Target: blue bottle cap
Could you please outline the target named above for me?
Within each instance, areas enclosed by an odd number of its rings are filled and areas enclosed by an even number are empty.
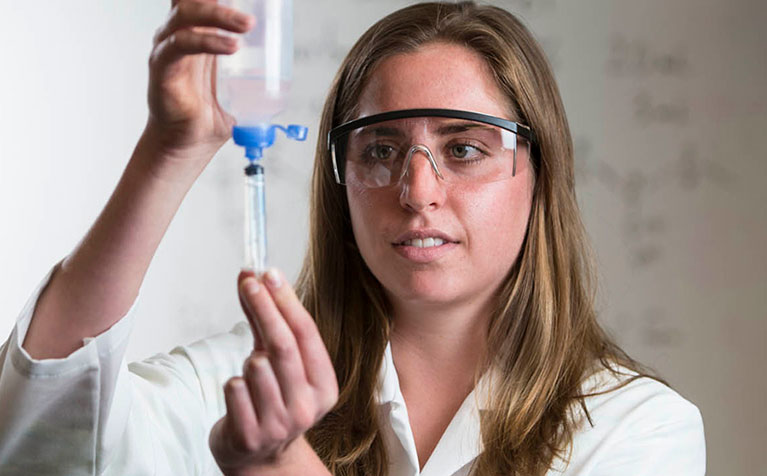
[[[286,127],[274,124],[264,124],[256,126],[234,126],[232,134],[235,144],[245,147],[245,156],[252,161],[261,158],[263,153],[263,149],[270,147],[274,144],[275,138],[275,131],[278,129],[282,130],[288,138],[299,141],[303,141],[307,138],[308,127],[297,125],[289,125]]]

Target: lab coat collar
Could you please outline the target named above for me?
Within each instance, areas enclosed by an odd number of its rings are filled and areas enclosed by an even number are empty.
[[[482,445],[480,433],[480,411],[485,410],[486,406],[489,379],[487,374],[483,376],[475,389],[468,395],[453,418],[424,466],[423,471],[418,471],[419,466],[413,434],[410,425],[404,398],[401,392],[389,342],[386,347],[379,376],[379,386],[378,403],[385,418],[387,410],[392,429],[404,449],[413,472],[411,474],[426,476],[442,476],[455,474],[462,468],[473,461],[482,452]]]

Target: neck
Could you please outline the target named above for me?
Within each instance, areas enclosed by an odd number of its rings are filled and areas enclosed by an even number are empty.
[[[488,328],[492,300],[488,299],[481,303],[471,302],[457,305],[453,303],[446,305],[395,303],[391,339],[392,350],[399,372],[401,367],[422,368],[432,374],[444,374],[463,375],[468,381],[472,379],[486,349]]]

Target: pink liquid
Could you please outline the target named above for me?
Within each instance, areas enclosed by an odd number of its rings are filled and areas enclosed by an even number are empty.
[[[239,76],[235,77],[219,77],[217,85],[219,100],[223,108],[236,118],[238,125],[244,126],[255,125],[270,122],[273,117],[285,109],[289,92],[290,83],[284,80],[276,81],[268,81],[262,76]]]

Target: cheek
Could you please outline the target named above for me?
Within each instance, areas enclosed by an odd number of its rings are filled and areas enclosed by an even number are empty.
[[[488,260],[495,260],[500,264],[515,260],[526,232],[531,206],[531,181],[527,179],[508,183],[487,184],[481,189],[473,192],[474,199],[468,202],[469,206],[466,210],[466,215],[470,222],[466,224],[469,231],[469,245],[483,253]]]
[[[369,190],[348,185],[347,188],[347,197],[354,236],[359,248],[364,249],[367,244],[366,235],[373,229],[369,220],[376,215],[376,203]]]
[[[353,231],[356,239],[358,239],[358,229],[362,226],[359,222],[365,215],[361,209],[365,209],[362,205],[364,202],[359,192],[347,185],[346,190],[347,199]]]

